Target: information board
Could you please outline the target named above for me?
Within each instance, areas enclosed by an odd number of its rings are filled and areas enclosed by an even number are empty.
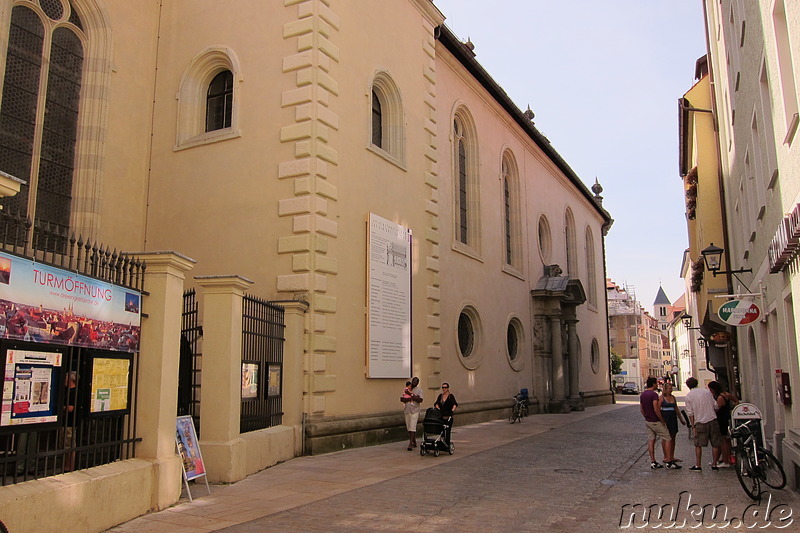
[[[368,224],[368,274],[367,377],[372,378],[409,378],[411,371],[411,233],[409,229],[371,213]]]
[[[35,424],[56,423],[59,415],[58,404],[59,385],[63,380],[61,371],[63,356],[60,351],[42,351],[23,349],[7,348],[4,353],[4,379],[2,401],[0,409],[0,426],[5,427]]]

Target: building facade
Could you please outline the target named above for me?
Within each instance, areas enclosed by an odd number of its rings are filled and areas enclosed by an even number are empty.
[[[701,261],[701,251],[712,241],[725,251],[719,274],[697,270],[699,316],[707,311],[707,322],[699,324],[705,337],[713,330],[728,333],[711,344],[716,351],[709,359],[718,379],[739,390],[743,399],[757,405],[764,414],[767,444],[784,462],[791,486],[797,489],[796,470],[800,463],[797,407],[792,406],[790,385],[798,380],[797,317],[794,300],[797,289],[795,270],[796,212],[800,194],[798,179],[800,165],[797,150],[798,99],[800,8],[795,1],[773,0],[754,2],[728,1],[704,3],[708,48],[708,68],[682,102],[682,115],[704,130],[703,141],[697,134],[697,219],[689,222],[691,260]],[[732,299],[753,301],[762,311],[757,321],[730,326],[716,315],[720,304],[701,300],[712,294],[719,296],[717,303]],[[714,224],[712,232],[699,230],[701,197],[707,193],[717,214],[703,217],[703,224]],[[692,166],[684,161],[681,168],[689,190],[691,186]],[[718,165],[717,171],[702,175],[702,169]],[[706,164],[699,160],[704,152],[709,156]],[[712,285],[722,279],[723,286]]]
[[[372,1],[287,0],[273,4],[244,0],[236,8],[210,1],[3,0],[0,7],[2,85],[0,158],[5,214],[21,214],[38,227],[103,243],[146,261],[137,421],[140,441],[133,458],[108,465],[95,478],[142,489],[124,508],[59,508],[53,517],[75,516],[83,530],[98,530],[176,501],[180,493],[180,461],[175,453],[175,418],[183,349],[180,305],[186,288],[201,294],[198,328],[202,365],[188,368],[202,392],[195,407],[209,479],[229,482],[293,456],[399,439],[403,433],[399,398],[405,379],[419,375],[428,408],[445,380],[459,399],[461,423],[505,416],[515,392],[528,387],[535,412],[564,412],[611,401],[603,240],[613,221],[602,206],[599,185],[590,191],[477,61],[474,47],[453,35],[430,0]],[[279,305],[286,313],[281,366],[244,360],[242,300],[251,295]],[[248,394],[282,396],[281,421],[257,432],[238,429]],[[32,512],[20,504],[21,485],[32,484],[38,496],[24,500],[34,506],[53,499],[53,485],[37,480],[0,489],[3,519],[12,528]],[[18,223],[12,253],[43,232]],[[65,472],[59,492],[78,495],[83,476]]]

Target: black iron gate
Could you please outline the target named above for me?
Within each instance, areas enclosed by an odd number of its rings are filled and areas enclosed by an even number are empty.
[[[240,432],[244,433],[282,424],[283,349],[285,324],[283,307],[246,295],[243,300],[242,365],[242,393],[240,427]]]
[[[184,293],[183,300],[182,325],[180,352],[179,383],[178,388],[178,416],[192,415],[198,436],[200,432],[200,406],[202,354],[199,348],[201,338],[203,334],[202,327],[199,323],[199,307],[197,302],[195,289],[190,289]]]

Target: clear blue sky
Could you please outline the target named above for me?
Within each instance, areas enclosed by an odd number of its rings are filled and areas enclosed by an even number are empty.
[[[434,0],[452,31],[463,40],[470,38],[475,45],[476,58],[522,110],[529,105],[536,115],[535,123],[588,187],[598,178],[603,188],[604,205],[615,221],[606,241],[607,273],[614,281],[634,286],[637,297],[647,310],[651,308],[660,283],[673,303],[684,291],[683,280],[679,277],[683,251],[688,245],[682,184],[678,169],[677,101],[693,84],[695,61],[706,53],[701,1],[693,0]]]

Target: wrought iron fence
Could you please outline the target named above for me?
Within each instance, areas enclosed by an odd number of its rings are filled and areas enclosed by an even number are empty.
[[[283,308],[252,296],[246,295],[243,300],[242,377],[242,395],[240,425],[240,432],[244,433],[282,424],[282,392],[284,332],[285,326]]]
[[[135,443],[142,440],[136,436],[136,401],[138,377],[138,353],[123,354],[129,360],[130,394],[125,409],[99,413],[91,407],[91,372],[95,358],[119,358],[123,353],[64,344],[56,347],[62,357],[58,371],[49,374],[53,382],[50,390],[59,397],[56,404],[57,421],[45,424],[0,425],[0,486],[92,467],[135,457]],[[144,293],[145,262],[67,233],[66,228],[40,223],[3,210],[0,214],[0,251]],[[40,351],[57,345],[6,338],[9,329],[3,326],[0,338],[0,351],[4,356],[9,348]],[[15,308],[16,303],[6,302],[0,321],[5,325],[7,313]]]
[[[201,338],[203,334],[203,329],[199,322],[199,310],[195,289],[190,289],[184,293],[183,300],[180,366],[179,374],[178,403],[178,416],[192,415],[198,436],[200,435],[200,412],[201,390],[202,353],[199,347]]]
[[[66,228],[33,221],[0,209],[0,250],[46,264],[140,291],[144,291],[145,262],[102,245],[68,233]]]

